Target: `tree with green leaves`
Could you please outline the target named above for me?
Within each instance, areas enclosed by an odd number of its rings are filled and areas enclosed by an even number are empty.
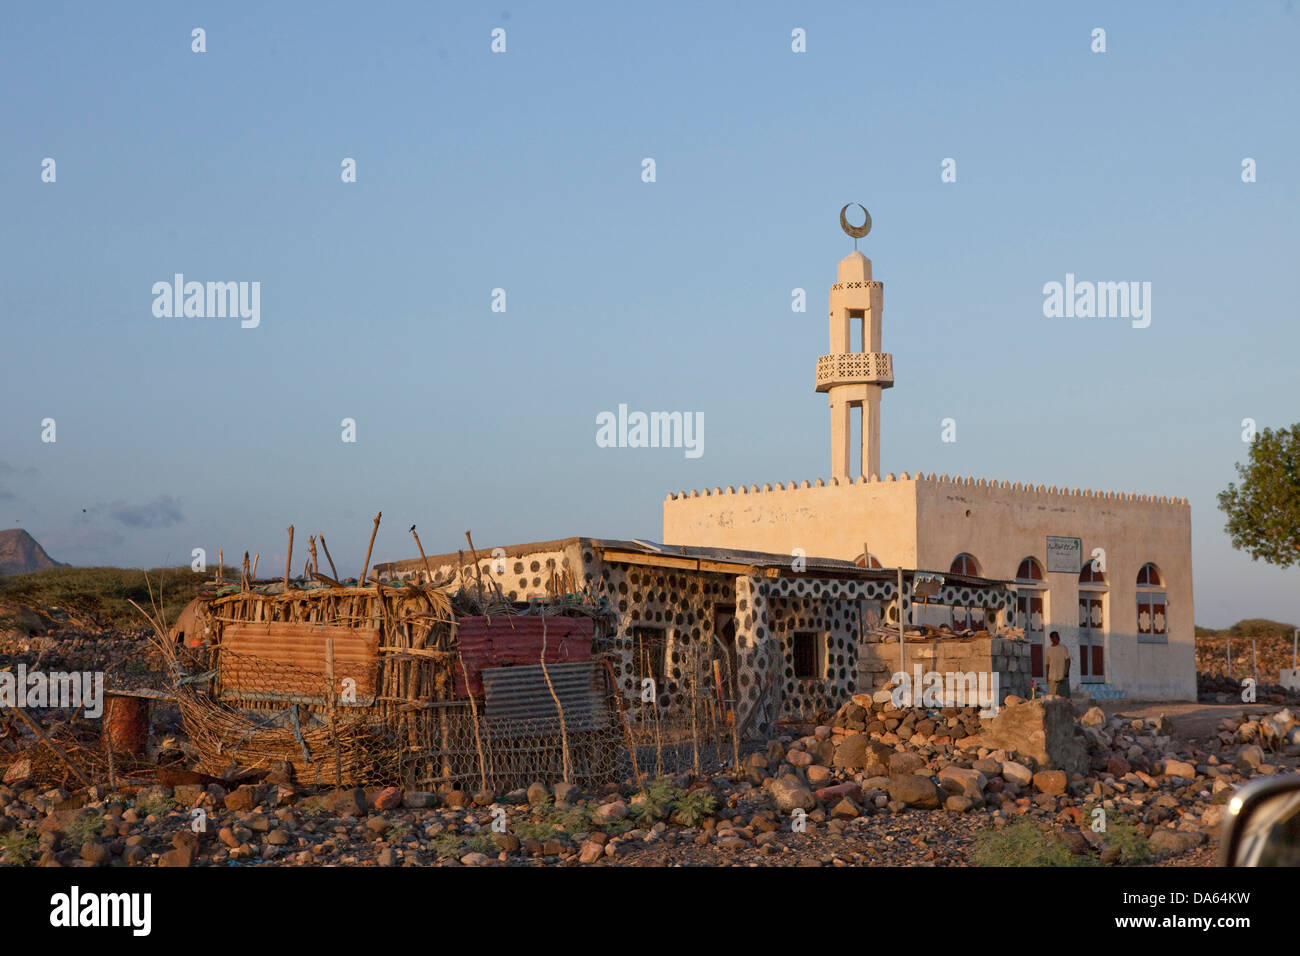
[[[1248,464],[1235,464],[1241,480],[1240,488],[1231,482],[1218,496],[1219,507],[1228,517],[1226,528],[1234,548],[1247,551],[1253,559],[1284,567],[1300,562],[1300,423],[1288,428],[1262,429],[1250,446]]]

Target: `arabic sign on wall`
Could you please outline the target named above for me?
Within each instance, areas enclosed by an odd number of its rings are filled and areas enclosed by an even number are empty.
[[[1046,568],[1048,572],[1058,572],[1078,574],[1082,568],[1082,548],[1081,539],[1076,537],[1046,536]]]

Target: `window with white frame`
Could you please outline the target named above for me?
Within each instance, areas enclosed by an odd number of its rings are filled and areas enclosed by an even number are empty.
[[[1137,623],[1139,643],[1167,643],[1167,601],[1163,579],[1156,565],[1152,563],[1146,563],[1141,568],[1137,577]]]

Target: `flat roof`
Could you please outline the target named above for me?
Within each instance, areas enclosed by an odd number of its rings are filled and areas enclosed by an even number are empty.
[[[480,561],[499,548],[510,558],[546,551],[558,551],[572,545],[599,550],[602,560],[618,563],[634,563],[694,570],[726,572],[753,569],[767,572],[767,576],[790,576],[815,572],[836,577],[891,581],[897,578],[898,568],[865,568],[848,560],[810,556],[804,557],[805,571],[793,571],[791,554],[687,545],[671,545],[644,539],[606,539],[576,536],[555,540],[517,544],[508,546],[475,547]],[[932,570],[903,568],[903,574],[910,579],[915,574],[941,574],[946,583],[977,587],[1001,587],[1012,583],[1007,581]],[[423,560],[418,557],[375,564],[375,573],[423,569]],[[459,562],[467,550],[428,556],[430,566]]]

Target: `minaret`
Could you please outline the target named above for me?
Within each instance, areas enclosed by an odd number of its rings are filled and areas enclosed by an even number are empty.
[[[831,475],[843,482],[854,478],[850,474],[851,413],[854,407],[862,409],[861,446],[862,475],[879,477],[880,407],[882,389],[893,387],[892,355],[881,351],[883,298],[883,284],[872,280],[872,262],[855,248],[855,250],[838,263],[838,280],[829,290],[829,327],[830,353],[817,359],[816,392],[828,392],[831,421]],[[870,216],[863,227],[850,228],[841,212],[841,224],[849,235],[859,238],[870,228]],[[851,351],[853,323],[860,323],[860,351]]]

